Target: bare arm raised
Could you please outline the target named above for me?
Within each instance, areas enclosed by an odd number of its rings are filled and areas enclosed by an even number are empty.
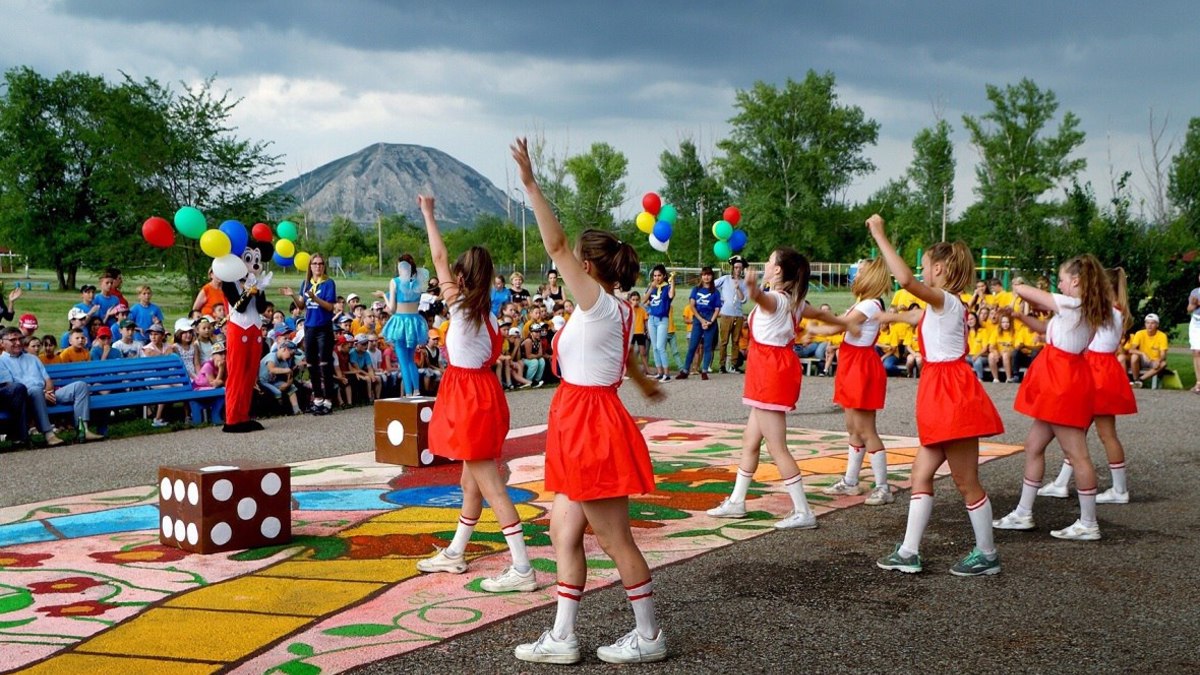
[[[874,214],[867,220],[866,224],[880,251],[890,271],[900,285],[918,298],[933,306],[935,310],[940,312],[944,303],[944,294],[942,290],[931,288],[916,278],[907,264],[897,252],[889,240],[884,229],[885,223],[881,216]]]
[[[442,288],[442,299],[448,306],[458,297],[461,291],[458,286],[456,279],[451,272],[449,254],[439,230],[435,217],[435,198],[431,195],[418,195],[417,200],[423,216],[429,242],[430,251],[436,274]],[[395,292],[392,288],[393,297]]]

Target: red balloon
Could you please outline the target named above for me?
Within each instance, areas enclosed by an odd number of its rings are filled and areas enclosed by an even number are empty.
[[[643,207],[645,211],[653,215],[657,216],[661,208],[662,204],[660,197],[656,193],[650,192],[644,195],[642,202]]]
[[[265,242],[272,242],[272,229],[266,224],[260,222],[255,224],[252,228],[252,236],[256,241]]]
[[[737,226],[740,220],[740,210],[735,206],[729,206],[724,210],[723,219],[735,227]]]
[[[175,239],[174,231],[170,223],[164,218],[155,216],[149,218],[143,223],[142,232],[144,239],[152,246],[159,248],[168,248],[174,245]]]

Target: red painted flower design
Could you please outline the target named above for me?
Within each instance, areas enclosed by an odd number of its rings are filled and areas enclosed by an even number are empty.
[[[0,551],[0,568],[25,568],[42,567],[41,562],[53,558],[53,554],[24,554],[7,551]]]
[[[88,577],[69,577],[51,581],[33,583],[29,585],[30,591],[35,594],[80,593],[94,587],[103,585],[103,583]]]
[[[189,553],[180,549],[154,544],[150,544],[125,550],[94,553],[89,554],[90,557],[100,562],[112,564],[173,562],[187,557]]]
[[[51,617],[62,618],[98,616],[118,606],[107,603],[87,600],[64,605],[52,606],[39,608],[35,611],[44,613]]]

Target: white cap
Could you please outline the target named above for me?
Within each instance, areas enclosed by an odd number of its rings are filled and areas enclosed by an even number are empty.
[[[77,307],[72,307],[68,313],[68,321],[80,319],[87,318],[88,314],[87,312]]]
[[[174,325],[174,331],[178,332],[183,331],[191,331],[194,329],[193,325],[193,321],[187,318],[179,318]]]
[[[360,296],[354,293],[350,293],[346,298],[347,303],[348,302],[352,300],[359,299]]]
[[[1150,313],[1145,316],[1145,322],[1150,322],[1161,323],[1158,315],[1154,313]]]

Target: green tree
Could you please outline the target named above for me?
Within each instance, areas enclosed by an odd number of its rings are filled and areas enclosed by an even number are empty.
[[[328,234],[323,244],[325,255],[333,257],[342,257],[344,266],[354,266],[357,271],[364,271],[364,261],[368,261],[365,268],[372,271],[376,266],[377,250],[376,243],[368,239],[364,230],[357,224],[343,216],[335,216],[330,223]]]
[[[1047,128],[1060,107],[1053,91],[1039,89],[1033,81],[1024,78],[1019,84],[1000,88],[989,84],[985,90],[993,109],[979,118],[965,114],[963,121],[981,158],[976,167],[978,201],[970,214],[976,228],[991,236],[980,245],[990,245],[1015,257],[1017,266],[1028,269],[1042,268],[1052,251],[1051,220],[1061,213],[1061,204],[1043,198],[1054,186],[1070,182],[1086,165],[1086,159],[1070,157],[1084,141],[1085,135],[1079,128],[1079,119],[1069,111],[1063,114],[1055,133],[1049,136]]]
[[[951,126],[944,120],[939,120],[934,127],[922,129],[915,137],[912,144],[914,157],[906,175],[912,186],[912,199],[919,211],[923,227],[921,232],[925,245],[941,240],[941,228],[944,209],[947,213],[954,198],[953,183],[956,163],[953,154],[953,144],[950,138]]]
[[[665,150],[660,154],[659,169],[665,181],[661,194],[663,201],[676,207],[678,217],[672,238],[671,247],[675,259],[687,265],[694,259],[702,266],[704,259],[712,259],[711,246],[715,240],[706,225],[721,219],[724,209],[732,203],[728,194],[709,167],[705,166],[692,139],[680,141],[678,154]],[[691,236],[695,231],[701,234],[696,240]]]
[[[563,215],[564,225],[572,239],[584,230],[593,228],[612,231],[614,223],[612,211],[625,201],[626,189],[624,182],[627,174],[628,161],[625,155],[606,143],[593,143],[588,152],[568,158],[564,166],[574,182],[574,194],[570,206]]]
[[[866,146],[877,142],[879,124],[867,118],[860,107],[839,104],[832,73],[819,74],[810,70],[802,83],[788,79],[782,88],[759,81],[749,90],[737,91],[731,135],[717,144],[726,154],[720,162],[726,183],[743,211],[751,246],[760,251],[768,251],[777,244],[803,242],[816,257],[832,254],[837,236],[828,232],[831,214],[841,212],[840,203],[854,178],[874,170],[874,164],[862,154]]]
[[[1194,237],[1200,237],[1200,117],[1190,119],[1183,144],[1172,160],[1169,174],[1168,197],[1175,208],[1179,210],[1182,223],[1186,230]]]

